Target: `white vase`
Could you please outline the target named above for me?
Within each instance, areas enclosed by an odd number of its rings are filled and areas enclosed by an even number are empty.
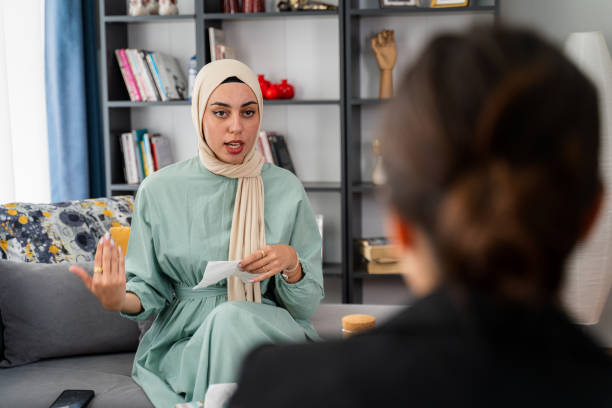
[[[578,323],[590,325],[598,323],[609,294],[612,283],[612,61],[604,38],[601,32],[572,33],[566,41],[566,53],[595,84],[599,94],[601,129],[600,164],[604,187],[604,200],[598,217],[589,236],[577,247],[568,264],[563,294],[563,301],[569,313]]]

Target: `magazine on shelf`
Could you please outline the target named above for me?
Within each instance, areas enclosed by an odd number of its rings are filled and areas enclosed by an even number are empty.
[[[131,101],[136,102],[141,101],[142,97],[136,83],[136,81],[131,70],[125,51],[125,49],[116,49],[115,54],[119,68],[123,78],[129,96]]]
[[[139,182],[135,159],[133,148],[133,144],[131,140],[131,133],[121,133],[121,148],[123,153],[124,163],[124,171],[126,183],[131,184],[136,184]]]
[[[277,134],[273,132],[266,132],[273,158],[275,164],[296,174],[294,166],[284,136]]]

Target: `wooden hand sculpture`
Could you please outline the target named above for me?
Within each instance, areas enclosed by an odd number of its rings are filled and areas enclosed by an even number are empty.
[[[375,53],[377,62],[380,70],[381,70],[380,89],[380,98],[391,98],[393,95],[393,89],[392,70],[395,65],[397,57],[397,52],[394,37],[394,30],[384,30],[372,37],[371,44],[372,48]]]

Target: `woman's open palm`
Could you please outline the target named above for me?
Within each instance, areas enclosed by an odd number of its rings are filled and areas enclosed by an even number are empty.
[[[76,265],[72,265],[69,270],[81,279],[89,291],[94,294],[105,308],[112,311],[121,311],[125,300],[126,279],[125,270],[125,262],[121,247],[114,242],[108,233],[98,241],[94,262],[94,273],[92,278],[82,267]]]

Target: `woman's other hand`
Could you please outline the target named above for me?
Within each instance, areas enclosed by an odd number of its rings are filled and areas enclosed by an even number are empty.
[[[299,281],[302,277],[302,273],[297,252],[291,246],[282,244],[268,245],[263,248],[256,251],[242,260],[239,264],[240,269],[257,275],[251,281],[252,283],[262,281],[276,274],[289,270],[287,281],[291,283]]]
[[[125,301],[126,295],[126,286],[125,263],[124,256],[120,247],[112,239],[109,232],[104,237],[99,240],[96,251],[94,262],[94,273],[92,278],[84,269],[77,265],[72,265],[69,270],[79,277],[83,282],[89,291],[93,293],[98,299],[105,309],[112,311],[121,311]]]

